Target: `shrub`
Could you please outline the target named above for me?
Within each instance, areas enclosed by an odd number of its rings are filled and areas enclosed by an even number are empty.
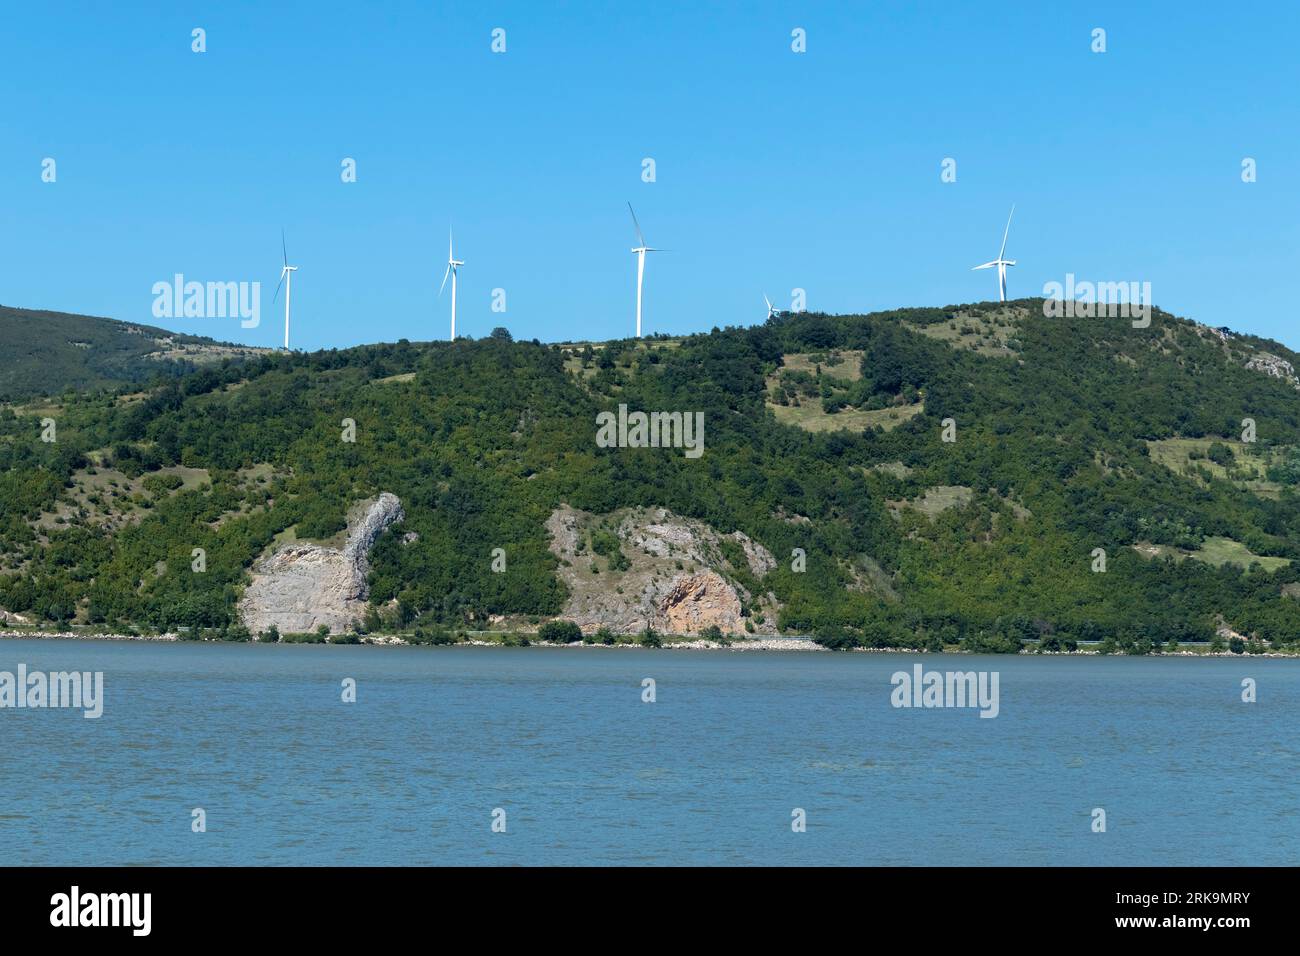
[[[155,497],[160,497],[175,489],[180,488],[183,483],[182,479],[177,475],[168,473],[169,474],[151,474],[144,477],[142,484],[145,490]]]
[[[574,622],[562,620],[553,620],[547,622],[540,627],[537,635],[539,640],[565,644],[582,640],[582,633],[580,627]]]
[[[833,651],[849,650],[861,646],[859,639],[842,627],[833,625],[819,630],[812,636],[815,642]]]
[[[1234,460],[1234,456],[1232,450],[1226,445],[1221,442],[1214,442],[1209,447],[1207,451],[1207,457],[1213,462],[1222,466],[1226,466]]]
[[[445,628],[435,627],[430,629],[427,635],[427,639],[429,643],[440,646],[453,644],[457,643],[457,637]]]

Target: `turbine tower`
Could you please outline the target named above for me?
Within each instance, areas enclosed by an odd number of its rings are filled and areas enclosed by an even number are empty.
[[[287,248],[285,244],[284,233],[282,229],[282,248],[283,264],[279,282],[273,300],[273,305],[278,297],[281,284],[285,289],[286,298],[285,309],[284,350],[289,351],[291,283],[292,274],[299,267],[289,265],[287,259]]]
[[[645,257],[647,252],[664,251],[647,246],[629,201],[628,205],[637,235],[639,245],[630,251],[637,256],[636,316],[636,337],[640,338],[642,334],[642,318],[643,284]]]
[[[1016,266],[1016,261],[1003,259],[1011,219],[1014,214],[1014,207],[1013,203],[1004,234],[1002,245],[997,259],[972,268],[972,271],[990,268],[996,266],[998,270],[998,277],[1000,297],[1000,301],[1006,302],[1006,267]]]
[[[779,314],[779,312],[765,294],[763,295],[767,308],[767,318],[770,319]]]
[[[449,228],[449,255],[447,267],[442,284],[439,291],[439,298],[446,284],[449,275],[452,283],[451,300],[451,327],[450,340],[454,342],[456,337],[456,314],[457,292],[457,281],[458,267],[464,265],[464,261],[456,260],[454,255],[451,231]]]

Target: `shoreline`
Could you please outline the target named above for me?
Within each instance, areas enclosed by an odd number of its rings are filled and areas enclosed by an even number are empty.
[[[665,640],[660,647],[649,648],[634,640],[610,644],[575,642],[564,644],[532,640],[526,647],[558,649],[576,648],[715,651],[789,653],[836,653],[807,637],[786,637],[734,638],[727,644],[701,639]],[[1295,658],[1299,655],[1271,651],[1235,654],[1231,651],[1184,650],[1136,655],[1120,653],[1104,655],[1092,648],[1083,648],[1073,651],[1035,651],[1028,649],[1016,654],[980,654],[956,648],[936,652],[915,648],[877,648],[859,647],[846,649],[840,653],[860,653],[1014,657],[1024,656],[1063,657],[1089,656],[1191,658],[1222,657],[1248,659],[1271,658]],[[0,630],[0,641],[19,639],[206,644],[248,644],[263,645],[267,642],[250,641],[188,640],[173,632],[155,635]],[[393,636],[380,636],[347,643],[280,641],[278,645],[404,647],[475,647],[500,648],[525,646],[497,641],[472,639],[441,645],[422,645]]]

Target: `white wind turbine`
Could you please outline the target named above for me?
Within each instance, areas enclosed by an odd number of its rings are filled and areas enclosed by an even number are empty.
[[[974,267],[972,271],[990,268],[996,266],[998,270],[1000,301],[1006,302],[1006,267],[1017,265],[1015,260],[1007,260],[1003,258],[1010,224],[1015,208],[1013,203],[1008,220],[1001,248],[997,259]]]
[[[767,318],[770,319],[779,314],[779,310],[775,308],[773,304],[764,293],[763,297],[767,307]]]
[[[291,282],[292,274],[298,267],[289,265],[287,259],[287,248],[285,244],[284,233],[282,229],[282,246],[283,264],[279,282],[273,300],[273,305],[278,297],[280,286],[284,286],[286,296],[285,313],[284,349],[289,351]]]
[[[454,255],[451,230],[449,228],[449,255],[447,267],[439,293],[440,297],[446,284],[449,275],[452,283],[451,302],[451,329],[450,340],[454,342],[456,335],[456,318],[457,284],[458,267],[464,265],[464,261],[455,259]]]
[[[666,251],[647,246],[629,201],[628,205],[637,234],[639,245],[630,251],[637,256],[636,320],[636,337],[640,338],[642,334],[643,279],[646,253],[657,251]]]

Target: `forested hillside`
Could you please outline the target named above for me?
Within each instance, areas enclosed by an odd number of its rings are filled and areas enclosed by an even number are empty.
[[[1134,329],[1127,319],[1044,319],[1040,300],[848,316],[782,315],[761,326],[669,339],[557,345],[490,339],[273,355],[207,367],[145,391],[68,395],[61,403],[0,408],[0,608],[35,619],[238,632],[235,606],[255,559],[285,539],[329,541],[354,503],[388,491],[401,498],[406,519],[378,539],[371,561],[370,629],[404,632],[427,626],[481,627],[492,616],[539,621],[558,614],[566,598],[545,523],[561,504],[597,515],[652,505],[706,523],[722,535],[739,530],[776,556],[776,566],[746,587],[775,596],[782,631],[814,634],[828,644],[1015,650],[1025,641],[1109,640],[1129,649],[1212,637],[1221,626],[1279,647],[1300,637],[1300,412],[1293,353],[1277,343],[1216,332],[1156,310],[1150,328]],[[704,414],[704,453],[692,459],[679,448],[600,447],[597,414],[627,409]],[[595,570],[617,575],[619,542],[591,542]],[[44,442],[42,419],[54,419],[58,439]],[[503,571],[491,565],[497,547],[509,558]]]
[[[0,306],[0,402],[15,401],[37,396],[58,395],[69,389],[77,391],[145,384],[155,380],[182,376],[209,362],[255,355],[266,350],[221,344],[210,338],[172,333],[159,328],[94,317]]]

